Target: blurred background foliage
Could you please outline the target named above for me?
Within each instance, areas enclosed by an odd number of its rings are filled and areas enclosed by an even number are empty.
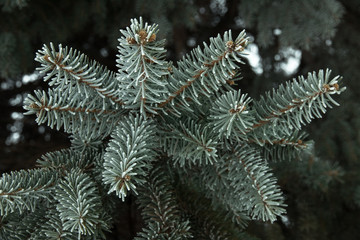
[[[128,26],[131,18],[142,16],[147,22],[159,24],[160,31],[157,37],[167,39],[168,58],[175,62],[192,48],[231,28],[234,36],[244,28],[251,37],[252,44],[248,47],[249,58],[241,70],[243,79],[237,87],[243,89],[255,98],[265,91],[273,88],[285,81],[314,70],[329,68],[333,70],[333,75],[343,75],[347,91],[337,99],[342,106],[332,110],[322,119],[314,121],[307,129],[310,138],[316,140],[313,154],[291,162],[273,162],[273,167],[286,197],[288,216],[272,224],[253,221],[248,228],[248,233],[260,239],[360,239],[360,146],[360,68],[360,0],[259,0],[255,1],[249,0],[166,0],[99,0],[57,1],[35,0],[0,0],[0,105],[1,109],[0,126],[0,169],[2,173],[17,169],[33,167],[36,159],[46,152],[60,149],[70,145],[67,135],[36,124],[34,116],[23,116],[22,102],[27,93],[47,87],[36,72],[35,53],[45,43],[63,44],[77,49],[116,72],[115,62],[119,29]],[[119,213],[119,223],[115,228],[112,239],[130,239],[141,224],[136,208],[130,198]]]

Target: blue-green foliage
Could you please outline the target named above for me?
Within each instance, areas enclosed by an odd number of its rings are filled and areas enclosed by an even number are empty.
[[[226,135],[227,139],[230,135],[237,136],[241,138],[246,136],[246,130],[251,127],[252,123],[254,119],[253,113],[247,109],[251,100],[246,94],[241,94],[241,90],[237,91],[230,91],[224,94],[217,99],[210,110],[211,114],[208,119],[213,121],[212,122],[214,126],[214,130],[218,130],[220,136]]]
[[[155,155],[153,150],[156,146],[154,126],[150,121],[145,121],[143,117],[135,116],[136,117],[131,116],[120,122],[120,123],[112,134],[111,139],[105,153],[104,160],[103,182],[110,185],[109,193],[115,191],[118,196],[124,200],[129,190],[136,192],[136,186],[144,182],[144,178],[147,174],[147,171]]]
[[[244,31],[239,34],[235,40],[233,40],[231,30],[224,33],[223,37],[219,35],[215,38],[210,38],[210,45],[204,43],[204,50],[199,46],[185,56],[178,62],[176,67],[172,67],[173,74],[169,78],[169,98],[159,105],[161,107],[170,105],[172,111],[179,114],[181,109],[192,112],[189,101],[198,105],[202,105],[202,96],[208,98],[216,92],[220,91],[224,88],[230,90],[229,84],[234,84],[234,81],[239,80],[238,76],[239,64],[243,62],[240,57],[244,55],[243,50],[248,43],[248,39]]]
[[[59,203],[57,206],[58,213],[63,225],[63,230],[70,230],[70,232],[76,232],[80,235],[97,235],[97,228],[106,230],[110,229],[106,222],[101,218],[104,211],[101,206],[102,205],[98,190],[95,184],[87,174],[78,170],[74,170],[70,172],[60,181],[56,190],[55,198]]]
[[[0,199],[1,203],[0,208],[0,212],[2,216],[17,212],[21,214],[25,211],[35,211],[37,203],[44,199],[48,199],[54,189],[58,177],[56,172],[45,170],[33,169],[31,170],[24,170],[16,171],[9,173],[4,173],[0,181],[0,190],[1,188]]]
[[[194,163],[199,165],[212,163],[216,162],[218,156],[216,146],[218,145],[218,141],[216,139],[217,133],[213,131],[209,126],[203,126],[199,124],[196,124],[194,120],[187,119],[189,120],[187,121],[169,124],[166,125],[166,129],[163,133],[161,140],[161,145],[165,152],[170,156],[172,156],[174,163],[177,163],[182,166],[186,164],[190,165]]]
[[[341,93],[345,89],[339,86],[341,77],[330,78],[330,70],[321,71],[288,82],[254,101],[240,90],[236,91],[231,87],[239,78],[239,68],[249,40],[243,30],[234,40],[231,31],[210,39],[210,44],[205,43],[203,48],[198,47],[175,64],[165,61],[164,40],[157,40],[157,25],[150,25],[141,19],[131,21],[131,26],[121,32],[117,65],[120,69],[116,75],[74,50],[61,46],[57,49],[51,44],[38,52],[36,60],[42,64],[39,69],[52,87],[48,92],[35,90],[35,95],[29,95],[24,102],[27,114],[36,114],[38,123],[64,130],[72,135],[72,148],[47,154],[38,160],[39,169],[4,174],[0,180],[0,213],[7,223],[0,230],[0,235],[8,235],[12,225],[17,220],[21,226],[23,219],[40,211],[48,212],[38,221],[47,222],[42,226],[36,225],[31,233],[25,231],[24,236],[41,239],[66,234],[69,239],[105,238],[103,231],[107,231],[113,223],[111,216],[116,214],[112,204],[114,195],[124,201],[133,192],[143,210],[143,218],[146,225],[138,235],[137,239],[180,239],[199,236],[220,237],[231,236],[244,228],[249,220],[273,221],[286,213],[284,196],[269,165],[270,161],[291,159],[312,146],[300,128],[315,118],[321,117],[327,108],[337,104],[330,95]],[[187,191],[198,202],[207,202],[209,210],[189,211],[195,207],[179,195]],[[210,219],[216,209],[220,210],[216,217],[230,223],[219,227]],[[36,204],[39,199],[45,203],[40,206]],[[197,225],[203,228],[197,233]]]
[[[285,211],[284,206],[284,199],[280,190],[276,183],[276,179],[270,171],[270,169],[266,162],[262,159],[258,152],[245,145],[243,146],[237,145],[227,154],[223,155],[221,159],[217,162],[216,166],[206,166],[204,170],[206,174],[200,176],[200,181],[207,190],[207,196],[215,202],[221,202],[228,210],[233,212],[233,214],[241,219],[247,215],[255,219],[259,219],[265,221],[275,221],[277,216],[282,215]]]
[[[192,237],[190,231],[189,220],[181,219],[181,215],[179,207],[174,194],[174,190],[171,184],[171,179],[166,173],[166,168],[159,166],[155,166],[150,170],[145,183],[139,190],[143,192],[139,197],[140,209],[141,207],[143,217],[147,225],[136,239],[179,239],[187,239]]]
[[[70,51],[67,47],[63,48],[61,44],[57,51],[54,46],[51,42],[49,47],[44,45],[43,49],[38,52],[35,60],[41,63],[41,67],[36,69],[41,73],[47,74],[44,77],[44,81],[49,81],[49,86],[53,86],[55,89],[59,89],[61,93],[66,95],[76,93],[76,98],[86,98],[93,97],[95,92],[99,94],[102,98],[94,98],[98,100],[102,99],[102,109],[107,109],[111,108],[111,105],[116,105],[112,108],[120,107],[116,104],[121,104],[121,100],[119,98],[119,82],[115,80],[115,74],[103,66],[94,61],[90,61],[86,56],[71,48]],[[67,100],[73,100],[71,97]],[[95,105],[96,101],[91,103]]]
[[[165,99],[166,87],[167,83],[166,78],[169,75],[168,64],[164,59],[166,55],[166,51],[164,48],[165,40],[156,41],[156,35],[158,31],[156,25],[149,25],[140,19],[140,23],[138,20],[132,20],[131,26],[125,30],[120,30],[123,35],[119,40],[119,53],[117,61],[117,66],[119,69],[117,79],[121,86],[122,99],[125,99],[125,104],[126,108],[135,109],[140,109],[140,113],[144,115],[148,112],[155,113],[154,105],[159,103]]]
[[[299,77],[299,81],[295,79],[291,82],[280,85],[278,89],[266,93],[265,96],[261,96],[260,101],[254,101],[254,108],[256,108],[256,116],[258,124],[262,125],[263,123],[276,125],[284,130],[288,134],[295,129],[300,130],[303,125],[310,123],[313,118],[321,118],[326,111],[327,106],[328,107],[332,108],[332,105],[339,105],[331,96],[333,94],[338,94],[346,88],[340,89],[338,83],[342,79],[338,76],[330,78],[331,70],[322,71],[321,69],[318,74],[315,72],[309,73],[306,81],[303,76]]]

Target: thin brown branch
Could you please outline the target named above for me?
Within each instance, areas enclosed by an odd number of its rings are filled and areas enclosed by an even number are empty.
[[[302,140],[293,141],[290,141],[285,139],[275,140],[272,141],[260,139],[261,140],[248,139],[247,143],[253,143],[260,142],[265,144],[276,145],[289,145],[297,147],[305,148],[307,147],[307,143],[306,145]]]
[[[33,109],[38,110],[38,112],[43,111],[49,111],[54,110],[52,111],[72,112],[76,112],[95,113],[116,114],[116,111],[112,111],[99,109],[93,109],[79,108],[69,107],[65,108],[58,106],[60,107],[55,107],[45,104],[47,103],[42,102],[42,106],[39,106],[34,103],[30,104],[30,106],[29,107]]]
[[[23,188],[19,188],[11,192],[2,192],[1,191],[0,196],[11,195],[9,196],[13,195],[16,195],[18,193],[24,191],[22,190],[26,190]],[[37,191],[41,189],[44,189],[52,187],[56,184],[54,183],[50,183],[52,184],[47,184],[33,188],[32,190],[35,191]]]

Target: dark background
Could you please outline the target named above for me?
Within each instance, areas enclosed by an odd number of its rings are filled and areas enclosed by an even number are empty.
[[[360,220],[360,179],[359,175],[360,139],[360,104],[359,100],[360,58],[360,1],[354,0],[284,1],[237,1],[231,0],[155,1],[126,0],[118,1],[44,1],[2,1],[0,20],[0,109],[0,173],[34,167],[36,159],[46,152],[62,149],[70,145],[67,135],[61,131],[55,131],[46,126],[37,126],[34,116],[23,115],[22,101],[26,95],[36,89],[46,89],[47,85],[39,76],[29,79],[39,65],[33,60],[36,52],[45,43],[61,44],[77,49],[116,72],[117,39],[120,35],[119,31],[130,24],[130,19],[142,16],[145,21],[159,24],[158,39],[167,38],[168,59],[176,61],[193,48],[212,37],[231,28],[235,37],[244,27],[253,42],[251,49],[259,49],[261,72],[248,63],[243,66],[241,71],[243,79],[238,87],[256,98],[265,91],[274,88],[280,83],[311,71],[328,68],[333,69],[333,76],[342,74],[347,91],[335,99],[342,105],[329,111],[324,118],[313,122],[306,130],[316,142],[314,155],[299,162],[275,163],[273,167],[287,198],[288,210],[288,219],[272,224],[253,222],[247,230],[262,239],[360,239],[358,227]],[[117,230],[118,237],[128,237],[134,234],[132,224],[137,221],[132,212],[133,204],[128,202],[128,211],[124,213],[126,225],[125,230]],[[299,65],[289,74],[282,66],[295,57],[299,58]]]

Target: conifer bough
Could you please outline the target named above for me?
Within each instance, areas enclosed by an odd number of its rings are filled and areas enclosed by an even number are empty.
[[[272,222],[286,213],[284,197],[269,166],[269,161],[290,160],[308,148],[310,143],[301,129],[313,119],[321,117],[327,108],[337,104],[331,95],[341,93],[345,88],[340,86],[341,76],[330,77],[331,70],[314,72],[285,83],[254,100],[241,91],[231,87],[239,80],[240,67],[248,41],[244,30],[234,39],[230,31],[211,39],[209,44],[197,47],[175,64],[166,60],[165,40],[157,40],[157,25],[145,24],[141,18],[131,20],[131,26],[121,31],[117,59],[118,72],[114,73],[74,49],[62,46],[46,45],[36,54],[36,60],[42,65],[38,69],[52,88],[47,91],[36,91],[25,99],[26,114],[36,114],[38,124],[46,124],[52,128],[61,129],[70,134],[72,144],[71,148],[45,154],[37,162],[38,168],[3,174],[0,180],[0,210],[1,216],[0,239],[102,239],[116,218],[116,204],[134,193],[142,212],[144,223],[142,231],[138,233],[136,239],[207,239],[211,236],[240,238],[247,222],[255,219]]]

